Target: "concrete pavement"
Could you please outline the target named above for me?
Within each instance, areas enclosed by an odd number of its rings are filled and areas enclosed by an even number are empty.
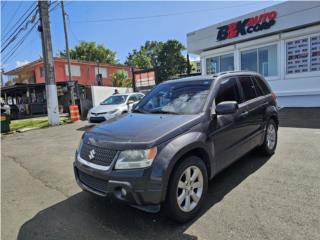
[[[74,152],[86,123],[81,122],[73,124],[31,131],[2,137],[2,239],[78,239],[278,239],[320,239],[320,147],[320,128],[280,128],[278,148],[271,158],[260,157],[258,153],[252,152],[214,178],[210,183],[205,207],[197,219],[185,225],[179,225],[166,218],[162,212],[155,214],[148,214],[132,208],[110,198],[104,199],[80,191],[74,180],[72,165]]]

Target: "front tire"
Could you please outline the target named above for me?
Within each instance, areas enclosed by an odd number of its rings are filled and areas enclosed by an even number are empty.
[[[205,164],[201,158],[195,156],[191,156],[184,159],[176,168],[173,173],[169,183],[167,195],[165,203],[165,208],[167,215],[175,221],[183,223],[188,221],[194,218],[203,204],[207,191],[208,183],[208,179],[207,170]]]
[[[277,144],[277,131],[278,129],[276,124],[274,120],[272,119],[270,119],[267,124],[266,129],[264,140],[263,144],[260,147],[260,151],[263,155],[270,156],[274,154]]]

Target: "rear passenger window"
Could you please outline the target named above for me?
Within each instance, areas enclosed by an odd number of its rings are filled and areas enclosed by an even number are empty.
[[[254,85],[256,92],[257,96],[261,96],[265,95],[265,94],[262,89],[259,85],[257,81],[253,76],[251,79]]]
[[[239,79],[241,86],[243,90],[244,96],[246,101],[250,100],[257,97],[255,89],[253,82],[249,76],[241,76],[243,77],[239,77]]]
[[[224,101],[237,101],[239,104],[240,100],[240,96],[236,80],[236,78],[230,78],[221,82],[217,95],[215,99],[215,103],[217,104]]]
[[[255,79],[257,84],[263,93],[263,95],[271,94],[270,93],[270,91],[268,87],[264,81],[260,78],[256,76]]]

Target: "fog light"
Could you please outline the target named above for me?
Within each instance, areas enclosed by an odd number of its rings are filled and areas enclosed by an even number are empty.
[[[124,198],[127,194],[127,191],[123,188],[121,188],[121,194]]]

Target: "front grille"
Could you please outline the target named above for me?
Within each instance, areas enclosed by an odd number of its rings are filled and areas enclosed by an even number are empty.
[[[80,171],[78,171],[78,175],[79,179],[82,183],[88,187],[101,192],[104,193],[108,192],[107,191],[107,183],[109,183],[105,180],[104,180],[91,176]]]
[[[92,123],[98,123],[106,121],[107,120],[103,117],[90,117],[89,121]]]
[[[87,144],[82,144],[82,146],[80,152],[80,157],[85,160],[95,164],[105,166],[109,166],[115,157],[118,151],[105,148],[95,146]],[[91,155],[91,160],[90,158]]]

